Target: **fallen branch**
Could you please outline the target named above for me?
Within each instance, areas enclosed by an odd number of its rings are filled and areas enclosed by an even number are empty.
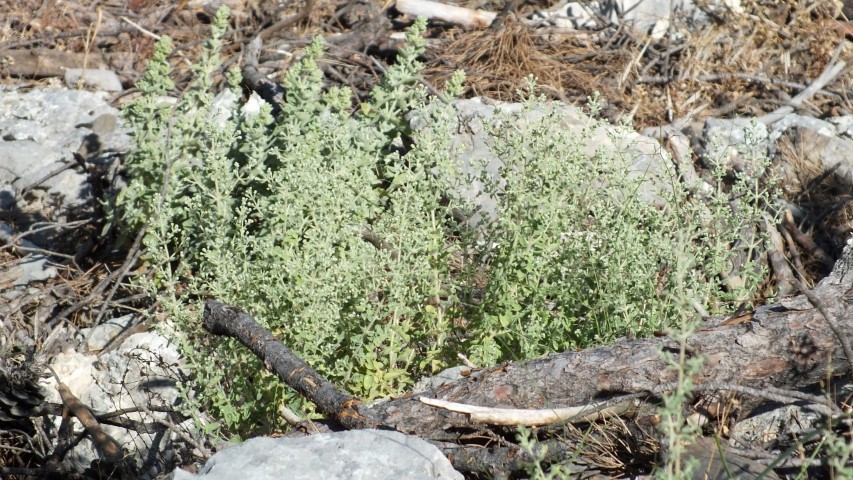
[[[351,430],[370,427],[370,421],[359,413],[360,401],[350,395],[343,393],[285,346],[275,339],[273,335],[248,315],[236,308],[211,299],[207,302],[204,313],[203,326],[206,330],[216,335],[227,335],[238,339],[263,361],[267,369],[275,373],[288,385],[317,405],[321,412],[332,417]]]
[[[274,114],[279,113],[285,101],[285,89],[280,85],[268,79],[267,76],[259,71],[259,59],[263,44],[263,39],[259,36],[255,36],[248,45],[246,52],[244,66],[242,70],[242,75],[243,81],[247,87],[256,92],[267,102],[272,106]]]
[[[69,388],[63,383],[59,383],[57,388],[64,405],[81,423],[84,427],[86,432],[92,440],[102,459],[112,463],[117,463],[125,456],[122,448],[113,438],[103,431],[98,421],[85,405],[75,396],[71,392]]]

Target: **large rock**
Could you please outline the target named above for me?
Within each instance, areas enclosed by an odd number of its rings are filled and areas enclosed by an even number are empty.
[[[131,142],[130,138],[121,128],[118,110],[109,105],[105,94],[63,89],[34,89],[26,92],[0,87],[0,210],[13,211],[12,223],[0,223],[0,243],[4,243],[31,228],[33,224],[77,220],[90,213],[95,200],[87,173],[78,164],[75,157],[83,144],[100,146],[94,151],[82,150],[93,165],[105,165],[114,158],[100,152],[127,151]],[[0,274],[1,283],[15,285],[16,289],[3,295],[7,299],[12,295],[19,295],[27,285],[51,278],[57,274],[48,255],[34,251],[40,249],[75,254],[73,249],[85,244],[81,232],[60,228],[52,229],[43,227],[26,236],[19,245],[31,249],[19,252],[23,257]]]
[[[99,356],[67,350],[53,358],[51,365],[60,379],[79,400],[93,410],[100,412],[110,412],[123,409],[137,410],[124,416],[133,420],[149,423],[168,419],[165,413],[145,412],[145,408],[160,406],[173,407],[177,402],[179,394],[176,380],[182,360],[175,347],[163,336],[154,332],[132,334],[113,350],[102,351]],[[102,424],[104,431],[115,439],[128,455],[135,459],[136,469],[141,472],[139,478],[153,478],[170,468],[174,457],[173,444],[176,435],[170,431],[150,433],[141,433],[123,428]],[[88,468],[98,457],[88,437],[70,452],[67,459],[73,472],[81,472]],[[61,403],[54,378],[50,377],[42,382],[50,402]],[[189,428],[190,421],[180,428]]]
[[[822,172],[832,171],[836,178],[849,185],[853,185],[853,141],[850,137],[853,126],[853,117],[839,117],[830,121],[818,119],[796,114],[789,114],[772,124],[770,139],[776,142],[777,151],[781,142],[786,136],[802,157],[797,159],[797,163],[811,165]],[[796,176],[793,171],[803,166],[786,163],[782,165],[787,182],[796,181]]]
[[[360,430],[314,435],[306,437],[275,438],[263,437],[253,438],[237,446],[222,450],[209,459],[197,476],[177,469],[172,477],[176,480],[204,479],[209,480],[251,479],[256,480],[310,480],[321,479],[376,480],[399,479],[415,480],[448,479],[460,480],[464,477],[452,468],[451,464],[435,446],[419,438],[392,431],[374,430]]]
[[[663,194],[671,187],[663,180],[672,176],[665,173],[673,168],[672,159],[656,139],[642,135],[625,127],[597,123],[579,109],[571,106],[552,104],[533,111],[522,112],[524,106],[519,103],[502,103],[488,105],[476,99],[454,101],[459,124],[459,131],[454,140],[454,146],[461,150],[459,159],[463,175],[474,179],[460,186],[459,194],[466,200],[478,206],[484,214],[494,218],[497,208],[495,199],[484,192],[484,185],[478,179],[483,171],[500,183],[500,171],[505,161],[494,154],[491,147],[493,141],[488,132],[486,125],[495,121],[502,112],[512,114],[512,120],[519,124],[537,121],[548,115],[549,109],[554,108],[561,119],[561,126],[578,138],[584,138],[583,131],[592,128],[581,147],[585,156],[592,160],[598,152],[609,152],[626,160],[625,177],[639,180],[640,184],[636,194],[638,198],[653,204],[663,203]],[[421,124],[415,118],[411,123],[416,130]],[[470,221],[475,225],[480,217],[476,214]],[[600,188],[607,188],[603,183]]]
[[[85,137],[93,132],[94,120],[103,115],[118,117],[120,113],[109,104],[104,93],[59,89],[36,89],[26,92],[0,89],[0,168],[0,184],[12,184],[16,191],[34,187],[34,183],[54,171],[66,161],[73,161],[73,155],[81,145]],[[85,175],[72,169],[67,169],[40,184],[51,194],[61,195],[65,204],[74,205],[87,201],[90,197]],[[102,134],[100,140],[104,148],[126,151],[131,143],[128,135],[108,135]]]

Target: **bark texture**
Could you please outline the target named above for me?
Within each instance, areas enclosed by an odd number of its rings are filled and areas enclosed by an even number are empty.
[[[678,350],[678,345],[667,337],[618,342],[609,346],[559,354],[523,363],[507,364],[473,373],[469,377],[431,392],[429,396],[455,402],[482,406],[539,409],[552,407],[583,405],[622,394],[654,390],[660,385],[675,382],[676,374],[663,361],[659,353],[660,348]],[[850,365],[843,353],[840,343],[821,314],[803,294],[756,310],[744,323],[715,327],[712,322],[687,341],[693,355],[704,356],[702,371],[694,380],[696,384],[725,382],[756,388],[768,387],[796,388],[819,383],[830,372],[835,376],[849,373]],[[416,401],[414,396],[378,405],[374,414],[385,424],[403,432],[428,436],[467,424],[466,415],[439,410]],[[847,336],[853,332],[852,298],[849,285],[826,284],[813,291],[836,319]]]

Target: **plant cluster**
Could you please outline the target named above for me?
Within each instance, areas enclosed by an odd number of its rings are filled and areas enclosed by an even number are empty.
[[[408,44],[366,101],[354,110],[348,88],[325,88],[317,62],[324,45],[316,39],[282,81],[287,99],[278,115],[255,100],[223,106],[213,100],[210,77],[220,67],[219,50],[228,15],[224,8],[216,15],[206,52],[196,70],[196,82],[173,104],[162,99],[170,90],[167,38],[161,41],[139,88],[142,95],[124,110],[137,145],[126,161],[131,181],[116,203],[126,233],[145,228],[146,261],[155,274],[138,280],[159,298],[172,335],[186,357],[192,376],[186,395],[237,431],[262,423],[277,425],[279,406],[311,409],[267,373],[259,361],[233,340],[212,339],[200,329],[201,302],[211,297],[242,307],[315,368],[354,395],[369,399],[404,390],[419,376],[441,371],[461,351],[482,365],[608,342],[622,335],[648,335],[678,321],[683,306],[669,295],[674,287],[683,288],[697,310],[720,313],[752,297],[763,276],[753,253],[739,266],[742,280],[735,288],[725,282],[734,241],[758,248],[762,238],[742,238],[743,229],[758,222],[769,194],[755,179],[741,178],[726,193],[723,181],[698,196],[670,174],[665,205],[652,206],[638,197],[639,180],[625,175],[629,163],[616,152],[600,152],[594,159],[581,154],[583,138],[572,138],[561,125],[562,112],[535,96],[532,80],[522,113],[503,113],[489,124],[493,152],[503,161],[500,178],[479,178],[498,207],[474,226],[459,220],[459,211],[470,217],[478,210],[457,194],[460,183],[474,181],[460,171],[453,141],[459,123],[451,99],[461,91],[462,75],[452,77],[440,99],[429,95],[420,82],[424,22],[416,22],[407,33]],[[671,270],[681,256],[690,258],[692,267],[677,284]],[[229,90],[241,97],[239,72],[228,72]],[[517,115],[539,109],[548,112],[538,120],[520,122]],[[735,191],[739,197],[737,210],[728,199]]]

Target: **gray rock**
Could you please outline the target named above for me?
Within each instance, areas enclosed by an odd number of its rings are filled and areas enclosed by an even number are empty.
[[[27,185],[36,180],[38,175],[51,167],[59,164],[62,157],[61,153],[41,145],[37,140],[28,140],[23,140],[7,142],[0,142],[0,182],[7,184],[19,183],[13,187],[18,191],[22,183]]]
[[[775,141],[785,132],[794,128],[802,128],[813,131],[820,135],[830,137],[836,135],[837,131],[835,126],[831,122],[807,116],[792,113],[785,116],[781,119],[773,123],[771,127],[770,139]]]
[[[113,71],[105,69],[78,69],[70,68],[65,71],[64,79],[67,86],[72,89],[78,88],[78,85],[100,91],[106,91],[117,92],[122,90],[121,81]]]
[[[33,282],[44,281],[52,278],[57,275],[57,270],[53,266],[49,265],[47,256],[41,253],[33,252],[24,255],[13,262],[4,266],[0,273],[0,284],[8,284],[10,283],[16,287],[21,287]],[[0,242],[5,243],[14,236],[14,230],[7,224],[0,222]],[[29,249],[38,248],[35,244],[23,238],[18,245]]]
[[[97,412],[109,412],[121,409],[160,406],[173,406],[178,398],[177,377],[183,361],[174,346],[159,333],[148,332],[131,335],[114,350],[103,352],[99,356],[75,352],[70,349],[55,356],[50,364],[60,379],[81,402]],[[174,454],[173,443],[177,436],[174,432],[144,433],[108,425],[102,425],[105,432],[116,440],[137,465],[149,473],[151,479],[169,467]],[[96,451],[87,437],[71,451],[67,457],[73,471],[81,472],[97,458]],[[166,419],[166,413],[140,411],[126,415],[131,419],[148,423]],[[60,403],[55,380],[52,376],[40,382],[46,387],[48,401]],[[178,426],[192,436],[192,419]],[[56,417],[57,426],[60,419]]]
[[[57,275],[56,269],[48,264],[48,259],[45,255],[38,253],[33,253],[17,261],[17,278],[12,282],[15,287],[27,285],[33,282],[41,282],[53,278]]]
[[[848,115],[844,116],[831,118],[828,120],[836,127],[837,135],[843,135],[853,138],[853,115]]]
[[[89,195],[89,187],[86,183],[87,177],[71,168],[64,168],[68,165],[60,160],[40,165],[37,169],[28,171],[11,184],[18,191],[28,190],[39,186],[46,187],[49,192],[63,195],[66,205],[75,205],[83,203]],[[30,159],[44,149],[34,147],[29,156]],[[59,156],[61,152],[46,152],[45,158]],[[22,157],[18,157],[16,163],[20,164]],[[38,161],[30,163],[30,165],[38,165]],[[4,160],[0,156],[0,163]],[[17,142],[21,148],[21,142]]]
[[[108,103],[104,93],[61,89],[36,89],[24,93],[0,87],[0,184],[13,185],[15,196],[21,189],[33,187],[35,183],[63,162],[70,161],[86,136],[92,133],[92,126],[95,119],[105,114],[117,117],[120,113]],[[88,197],[85,176],[70,168],[43,183],[49,194],[61,195],[66,205],[73,206],[85,202]],[[126,133],[120,130],[118,135],[112,135],[103,147],[108,150],[127,151],[132,142]],[[9,203],[9,197],[4,195],[0,202]]]
[[[96,353],[102,350],[115,338],[125,330],[131,326],[135,317],[133,314],[130,314],[109,320],[97,326],[90,329],[82,329],[81,331],[86,337],[86,342],[87,348],[90,353]]]
[[[728,171],[735,170],[746,174],[752,177],[760,177],[764,172],[764,163],[770,154],[769,134],[766,125],[749,118],[724,119],[708,118],[705,122],[703,137],[705,150],[701,158],[704,164],[710,168],[721,167]]]
[[[562,126],[580,139],[584,130],[595,123],[588,116],[574,106],[554,105],[538,110],[521,113],[523,105],[501,103],[494,105],[487,105],[476,99],[454,101],[459,123],[459,131],[454,140],[454,147],[461,151],[459,158],[463,179],[459,184],[457,193],[464,199],[479,207],[484,215],[495,217],[497,205],[495,199],[484,193],[485,187],[479,179],[483,172],[499,184],[501,180],[499,172],[505,163],[491,151],[492,141],[486,131],[485,123],[496,121],[498,114],[504,112],[512,115],[511,120],[520,124],[533,122],[546,116],[549,108],[555,109],[562,119]],[[663,192],[670,190],[663,173],[672,167],[672,160],[657,140],[640,134],[626,128],[606,124],[595,126],[582,147],[585,156],[591,159],[601,152],[608,152],[615,156],[619,151],[628,161],[625,177],[641,181],[636,196],[650,203],[660,203]],[[414,118],[409,120],[415,131],[422,124],[421,120]],[[480,220],[480,213],[469,219],[473,226]]]
[[[376,430],[359,430],[333,433],[318,434],[306,437],[274,438],[262,437],[250,439],[240,445],[222,450],[209,459],[197,476],[181,470],[175,470],[174,480],[187,480],[196,478],[229,480],[242,478],[257,480],[308,480],[323,479],[376,480],[399,479],[415,480],[446,479],[462,480],[463,476],[452,468],[451,464],[435,446],[417,437],[405,435],[399,432]]]
[[[31,120],[7,118],[0,123],[0,132],[3,132],[2,141],[13,141],[30,140],[36,142],[43,141],[43,138],[36,138],[36,135],[43,136],[37,123]]]
[[[772,124],[771,140],[776,141],[784,135],[790,134],[793,139],[797,144],[798,150],[804,153],[803,160],[811,162],[824,171],[832,170],[835,176],[853,187],[853,139],[841,134],[839,130],[848,128],[850,122],[845,120],[827,121],[790,113],[780,120]],[[792,165],[782,164],[783,170],[789,174],[789,179],[797,176],[791,176],[791,170],[799,167]]]
[[[780,438],[786,438],[790,435],[797,435],[815,428],[820,421],[820,415],[797,405],[785,405],[758,413],[738,422],[731,430],[730,444],[737,446],[745,446],[762,444]]]

